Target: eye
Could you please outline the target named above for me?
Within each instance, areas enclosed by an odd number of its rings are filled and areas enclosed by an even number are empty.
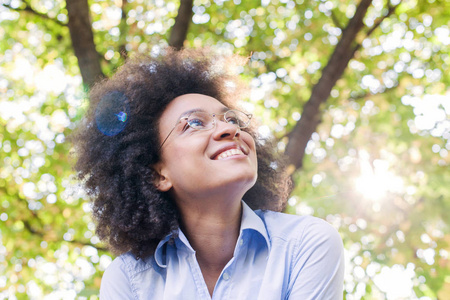
[[[194,118],[189,120],[189,126],[190,126],[194,128],[201,128],[205,126],[205,125],[204,121],[198,118]]]
[[[197,112],[190,115],[187,121],[190,127],[197,130],[201,130],[211,128],[212,122],[212,118],[209,114],[201,112]]]
[[[237,114],[231,111],[229,111],[224,117],[226,118],[226,122],[232,124],[240,126],[241,122]]]
[[[189,126],[194,127],[194,128],[197,127],[201,127],[205,126],[205,123],[201,120],[197,118],[195,119],[193,119],[189,120]]]
[[[235,116],[230,116],[232,117],[227,117],[226,121],[229,123],[237,125],[241,124],[240,123],[239,119]]]

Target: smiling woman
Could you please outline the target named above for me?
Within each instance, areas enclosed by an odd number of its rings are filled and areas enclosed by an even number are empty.
[[[94,216],[97,221],[97,234],[118,256],[103,275],[100,295],[103,299],[342,299],[343,263],[342,242],[337,232],[323,220],[307,216],[293,216],[279,213],[285,205],[289,190],[289,181],[271,143],[257,138],[250,114],[237,109],[235,102],[237,95],[229,86],[239,86],[238,79],[225,71],[236,62],[237,57],[225,58],[203,50],[186,50],[178,52],[168,49],[155,57],[141,57],[128,61],[111,79],[100,82],[92,89],[90,109],[72,139],[75,144],[78,175],[92,199]],[[119,99],[113,99],[112,95],[118,95]]]

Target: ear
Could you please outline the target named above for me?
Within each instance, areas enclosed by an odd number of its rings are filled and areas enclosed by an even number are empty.
[[[162,163],[158,163],[152,167],[156,171],[157,175],[154,181],[154,184],[157,189],[158,190],[162,192],[166,192],[170,190],[172,187],[172,183],[163,164]]]

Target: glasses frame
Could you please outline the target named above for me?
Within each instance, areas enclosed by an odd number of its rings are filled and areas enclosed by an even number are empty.
[[[230,124],[234,125],[240,129],[248,127],[251,121],[253,115],[248,113],[243,112],[239,110],[234,109],[230,109],[223,113],[219,114],[214,113],[210,114],[213,118],[213,126],[210,128],[206,128],[202,129],[191,127],[188,122],[188,126],[194,129],[200,131],[203,130],[208,130],[212,129],[216,127],[216,116],[224,116],[223,121]],[[239,126],[238,124],[234,124],[227,121],[226,114],[230,112],[238,112],[243,114],[247,116],[249,119],[245,126]],[[159,150],[161,150],[161,149],[169,137],[175,129],[182,119],[183,120],[188,120],[191,115],[199,112],[199,111],[189,113],[187,116],[184,116],[178,119],[178,120],[169,133],[160,145]],[[208,114],[208,113],[201,111],[200,112],[202,112]]]

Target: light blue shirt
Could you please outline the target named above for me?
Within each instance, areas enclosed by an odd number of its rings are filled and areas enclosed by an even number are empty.
[[[100,300],[193,300],[197,299],[206,300],[253,300],[269,300],[288,299],[292,300],[327,299],[334,300],[343,298],[344,261],[342,240],[336,230],[326,222],[321,219],[309,216],[298,216],[268,211],[253,211],[243,202],[243,206],[240,233],[232,258],[224,268],[215,286],[212,298],[209,293],[196,258],[195,251],[180,229],[173,244],[168,236],[160,242],[154,254],[145,259],[136,260],[132,254],[126,253],[116,258],[107,269],[103,275],[100,292]]]

